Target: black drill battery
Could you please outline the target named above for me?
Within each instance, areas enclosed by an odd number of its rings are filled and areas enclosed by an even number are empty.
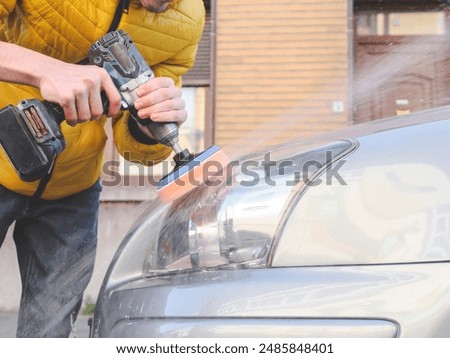
[[[57,107],[48,103],[37,100],[23,100],[16,106],[10,105],[0,109],[0,145],[19,176],[24,181],[30,182],[43,178],[46,174],[50,172],[57,154],[59,154],[65,147],[65,142],[59,127],[63,114]]]

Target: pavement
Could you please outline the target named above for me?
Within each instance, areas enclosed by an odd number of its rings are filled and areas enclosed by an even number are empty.
[[[17,323],[17,312],[0,312],[0,338],[15,338]],[[75,324],[74,330],[72,331],[71,336],[73,338],[89,338],[89,330],[88,321],[91,316],[79,316]]]

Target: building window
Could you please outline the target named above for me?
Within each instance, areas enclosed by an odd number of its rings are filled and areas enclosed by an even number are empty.
[[[447,0],[354,0],[354,29],[352,85],[353,89],[352,106],[352,122],[356,123],[394,116],[399,116],[431,108],[448,105],[450,101],[449,93],[450,85],[449,65],[450,57],[450,45],[448,39],[450,24],[450,8]]]
[[[446,21],[444,12],[433,11],[431,12],[388,12],[366,11],[358,14],[356,31],[359,36],[369,35],[376,36],[390,35],[391,36],[401,36],[434,35],[446,35]]]

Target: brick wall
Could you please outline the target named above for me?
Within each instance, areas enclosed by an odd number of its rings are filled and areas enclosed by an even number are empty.
[[[246,136],[268,143],[277,143],[291,137],[300,138],[345,126],[348,122],[349,50],[349,5],[347,0],[331,0],[320,2],[313,0],[288,1],[284,0],[217,0],[216,13],[216,75],[215,142],[221,145],[230,144]]]

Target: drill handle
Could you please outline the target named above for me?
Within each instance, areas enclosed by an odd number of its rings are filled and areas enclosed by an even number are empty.
[[[42,103],[44,107],[47,111],[50,117],[54,119],[57,124],[60,125],[65,119],[64,111],[63,111],[62,107],[55,103],[54,103],[47,101],[43,101]]]

